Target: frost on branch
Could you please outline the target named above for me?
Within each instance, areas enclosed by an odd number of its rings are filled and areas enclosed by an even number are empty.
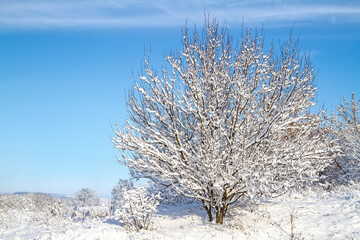
[[[323,118],[322,113],[310,113],[309,108],[315,105],[314,100],[316,92],[314,81],[315,74],[307,55],[301,55],[295,42],[291,38],[277,49],[273,47],[266,51],[263,47],[263,36],[256,31],[248,30],[244,32],[240,42],[234,45],[226,27],[220,27],[215,19],[212,23],[207,20],[201,33],[193,32],[191,35],[186,27],[184,31],[181,50],[166,57],[167,67],[163,68],[160,74],[152,70],[149,59],[144,59],[144,71],[134,83],[134,88],[128,98],[127,104],[130,120],[121,128],[117,128],[113,141],[115,146],[123,154],[119,161],[130,168],[134,177],[150,179],[157,183],[174,188],[180,195],[201,200],[211,222],[215,213],[217,223],[222,224],[227,211],[239,199],[246,195],[253,197],[260,195],[277,196],[292,187],[308,183],[318,178],[318,173],[328,165],[330,148],[325,135],[321,133]]]
[[[169,186],[164,186],[153,183],[149,185],[148,189],[149,193],[159,194],[160,195],[159,204],[162,205],[172,205],[187,204],[191,204],[195,203],[194,199],[179,194],[173,187]]]
[[[128,231],[134,231],[147,230],[151,227],[153,214],[154,214],[159,203],[158,200],[159,196],[152,194],[148,194],[146,187],[139,187],[123,191],[123,203],[120,208],[115,210],[115,216],[123,223]]]
[[[348,183],[353,181],[357,182],[360,181],[360,115],[359,110],[360,104],[360,100],[356,100],[353,92],[350,102],[344,98],[343,100],[332,115],[331,123],[333,131],[337,140],[337,144],[341,150],[341,154],[335,159],[337,170],[336,172],[339,178],[340,182],[344,183]]]

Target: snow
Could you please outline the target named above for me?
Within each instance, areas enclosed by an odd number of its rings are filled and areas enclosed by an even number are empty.
[[[17,209],[10,209],[0,208],[0,239],[87,239],[126,239],[130,240],[139,239],[172,239],[176,240],[207,239],[290,239],[291,233],[291,215],[294,216],[293,232],[295,239],[360,239],[360,184],[349,187],[338,187],[334,190],[328,191],[318,188],[293,193],[289,193],[274,199],[260,199],[250,202],[245,205],[230,212],[222,226],[207,221],[206,214],[200,204],[187,204],[168,206],[160,206],[154,220],[155,229],[146,231],[134,232],[127,232],[125,227],[111,217],[101,218],[85,218],[85,220],[74,220],[65,216],[46,214],[31,212],[29,208]]]

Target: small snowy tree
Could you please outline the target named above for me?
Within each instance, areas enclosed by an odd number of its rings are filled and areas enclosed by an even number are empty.
[[[337,144],[341,149],[341,154],[337,157],[335,161],[338,168],[339,168],[337,172],[342,182],[360,181],[360,114],[359,110],[360,104],[360,100],[356,100],[353,92],[350,102],[344,98],[343,100],[337,108],[335,112],[332,113],[332,129],[337,140]]]
[[[81,190],[74,194],[76,195],[73,196],[74,204],[77,206],[75,207],[93,206],[99,205],[100,202],[94,191],[93,191],[88,188],[82,188]]]
[[[125,226],[128,231],[135,231],[146,230],[151,227],[153,214],[155,213],[158,205],[158,200],[159,196],[157,196],[151,193],[151,194],[148,193],[146,187],[138,187],[133,189],[123,190],[123,203],[120,208],[115,210],[115,216],[120,219],[120,221],[124,223]]]
[[[124,192],[126,191],[134,188],[133,182],[130,180],[126,180],[120,179],[118,183],[113,189],[111,193],[112,194],[111,203],[112,212],[123,204],[124,198]]]
[[[150,179],[157,183],[173,187],[179,194],[201,200],[211,222],[215,213],[217,223],[222,224],[227,211],[237,200],[245,195],[252,197],[260,195],[275,196],[297,185],[317,180],[318,172],[327,167],[329,146],[324,135],[318,133],[323,121],[321,113],[311,114],[309,108],[315,105],[314,100],[316,92],[314,81],[315,74],[307,56],[299,53],[297,41],[290,39],[278,49],[271,47],[267,52],[263,47],[263,36],[256,31],[248,30],[243,34],[238,44],[234,45],[226,27],[220,27],[216,21],[211,22],[207,20],[201,34],[195,31],[191,35],[186,27],[182,39],[182,49],[167,56],[166,60],[168,68],[164,67],[160,75],[151,69],[149,58],[144,60],[144,73],[134,80],[134,90],[130,94],[127,102],[130,119],[123,128],[117,128],[113,142],[123,155],[119,161],[130,168],[134,177]]]

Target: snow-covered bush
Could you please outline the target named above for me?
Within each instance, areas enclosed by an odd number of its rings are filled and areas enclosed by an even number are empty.
[[[108,206],[91,206],[89,207],[83,207],[72,209],[72,210],[70,214],[71,219],[77,221],[83,221],[95,219],[103,219],[110,215],[109,211]]]
[[[24,210],[36,212],[42,212],[53,215],[60,214],[61,210],[66,207],[63,201],[60,199],[49,196],[51,195],[40,193],[27,193],[23,194],[0,194],[0,209],[5,210]]]
[[[115,210],[115,209],[120,207],[123,201],[124,197],[124,192],[126,191],[134,188],[134,185],[132,180],[126,180],[120,179],[118,183],[113,189],[111,193],[112,195],[111,201],[110,212],[113,214]]]
[[[331,144],[324,134],[316,134],[324,128],[323,118],[324,112],[310,112],[310,108],[314,106],[317,89],[315,83],[316,72],[307,54],[302,54],[298,47],[298,42],[290,38],[278,48],[264,49],[264,39],[261,33],[249,29],[241,35],[240,41],[233,42],[226,27],[220,27],[215,18],[213,21],[207,20],[201,33],[191,31],[185,27],[182,38],[182,50],[171,52],[165,59],[167,66],[160,71],[154,71],[149,58],[144,58],[144,68],[138,78],[134,79],[134,88],[127,100],[129,119],[122,127],[117,127],[113,141],[115,146],[121,153],[120,162],[130,168],[134,178],[146,178],[165,185],[171,185],[178,193],[201,201],[211,222],[214,214],[217,223],[222,224],[227,211],[244,196],[257,197],[262,195],[277,196],[295,187],[317,181],[319,177],[319,173],[329,165],[331,156]]]
[[[356,100],[353,92],[350,102],[344,98],[343,100],[337,108],[332,114],[331,124],[334,136],[337,140],[336,144],[340,147],[341,153],[335,160],[335,164],[333,168],[331,173],[335,174],[337,180],[341,183],[360,182],[360,110],[359,112],[360,104],[360,100]]]
[[[73,202],[76,208],[77,207],[91,206],[95,206],[99,205],[100,201],[95,192],[91,190],[88,188],[82,188],[81,190],[76,193],[75,194],[73,197]]]
[[[10,228],[19,225],[19,222],[25,220],[23,219],[28,219],[33,222],[47,223],[51,220],[62,218],[67,216],[69,210],[66,205],[62,199],[52,197],[46,194],[38,193],[27,193],[23,194],[0,194],[0,228]]]
[[[156,211],[157,206],[159,205],[158,196],[154,194],[149,194],[146,187],[139,187],[123,191],[123,202],[120,208],[115,210],[115,217],[120,220],[128,231],[136,231],[145,230],[150,229],[153,223],[152,220],[153,215]]]

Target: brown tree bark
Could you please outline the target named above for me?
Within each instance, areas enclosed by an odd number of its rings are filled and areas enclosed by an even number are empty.
[[[217,212],[216,213],[216,223],[219,224],[223,224],[223,220],[226,214],[227,208],[227,206],[219,208]]]

